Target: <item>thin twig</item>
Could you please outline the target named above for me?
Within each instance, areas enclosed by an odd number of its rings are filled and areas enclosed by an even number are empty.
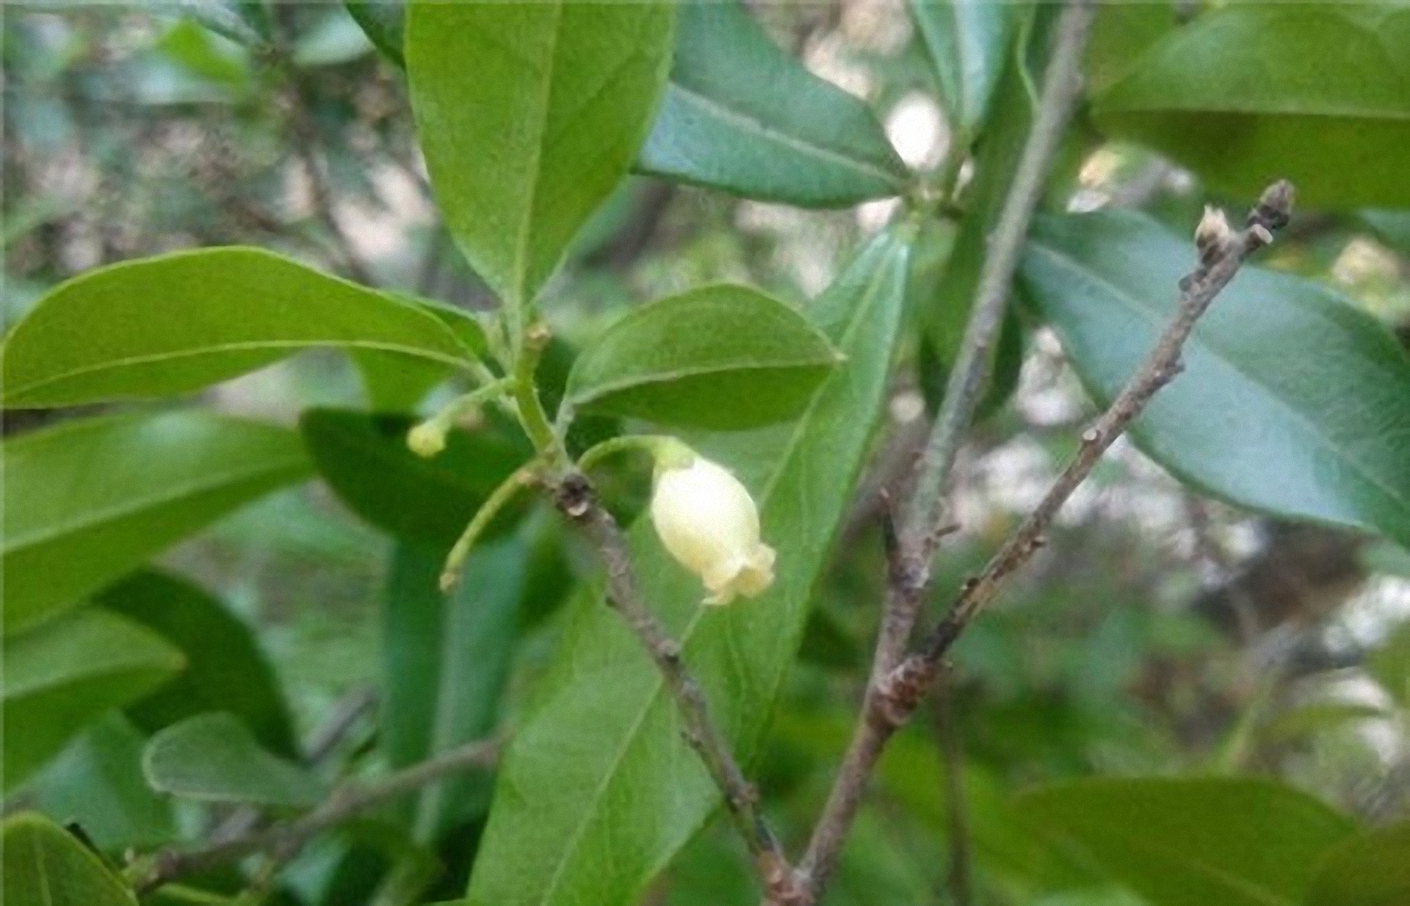
[[[893,561],[871,675],[858,724],[826,804],[798,870],[813,901],[825,887],[860,802],[871,770],[890,732],[882,692],[886,678],[901,661],[929,580],[929,567],[937,542],[937,510],[963,435],[972,420],[1002,320],[1010,285],[1024,240],[1056,148],[1081,89],[1080,61],[1094,13],[1090,0],[1070,0],[1060,18],[1036,116],[986,254],[969,322],[920,466],[920,471],[899,537],[899,552]]]
[[[1196,233],[1201,260],[1195,271],[1180,281],[1181,294],[1174,317],[1145,359],[1104,413],[1083,433],[1079,450],[1038,505],[1010,537],[978,577],[967,582],[949,611],[927,638],[920,652],[891,674],[895,683],[920,670],[932,675],[942,657],[975,615],[996,596],[1003,583],[1043,545],[1043,536],[1061,507],[1090,473],[1103,453],[1143,410],[1157,392],[1182,370],[1181,351],[1196,323],[1249,255],[1272,242],[1272,231],[1286,225],[1290,216],[1293,189],[1287,181],[1280,181],[1266,189],[1258,205],[1249,216],[1246,228],[1236,233],[1207,236],[1200,242],[1203,229]]]
[[[729,813],[749,849],[769,902],[782,905],[799,903],[801,891],[796,888],[795,873],[760,810],[757,791],[745,777],[734,756],[729,743],[710,716],[704,691],[683,663],[681,646],[658,620],[639,590],[625,537],[612,515],[601,504],[583,473],[575,471],[565,476],[555,487],[556,503],[569,519],[581,527],[593,543],[606,570],[610,603],[628,624],[663,677],[683,720],[685,739],[697,753],[721,791]]]
[[[939,746],[946,792],[950,861],[946,883],[953,906],[973,906],[973,890],[967,805],[963,780],[963,750],[953,706],[953,691],[949,676],[942,676],[937,679],[932,698],[933,724]]]
[[[315,836],[348,820],[359,813],[412,793],[429,784],[470,770],[492,766],[498,758],[503,743],[496,739],[470,743],[448,751],[368,784],[348,783],[338,788],[322,803],[293,821],[274,825],[246,836],[232,839],[194,850],[162,850],[152,856],[147,867],[134,881],[133,885],[138,894],[144,894],[172,881],[260,853],[272,853],[278,858],[286,858],[296,852]]]

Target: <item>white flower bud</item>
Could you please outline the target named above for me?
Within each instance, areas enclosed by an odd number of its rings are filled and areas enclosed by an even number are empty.
[[[709,594],[704,603],[720,606],[731,602],[735,596],[756,597],[772,584],[775,551],[761,542],[758,509],[746,488],[724,467],[696,455],[658,456],[657,474],[650,510],[654,526],[665,548],[680,563],[701,578]]]
[[[434,418],[414,426],[407,434],[407,443],[409,449],[417,455],[424,458],[433,458],[445,449],[447,430],[438,420]]]

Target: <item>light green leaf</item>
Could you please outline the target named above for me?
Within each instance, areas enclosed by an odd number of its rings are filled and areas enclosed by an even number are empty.
[[[668,72],[674,9],[667,3],[581,3],[570,0],[547,0],[530,4],[413,2],[407,10],[405,56],[417,129],[435,192],[448,226],[474,268],[513,313],[528,305],[556,268],[575,233],[626,174],[647,131]]]
[[[1395,627],[1381,644],[1367,656],[1366,667],[1371,676],[1379,683],[1400,707],[1410,709],[1410,620]]]
[[[383,607],[383,695],[381,744],[390,767],[404,767],[461,744],[489,736],[496,726],[518,632],[518,609],[525,582],[527,551],[523,540],[511,538],[477,548],[468,559],[463,580],[448,597],[437,588],[444,558],[444,552],[400,544],[395,547]],[[490,789],[487,772],[476,772],[425,788],[408,806],[417,839],[430,843],[487,808]]]
[[[1136,445],[1181,478],[1234,503],[1288,517],[1310,519],[1380,533],[1406,544],[1410,539],[1410,475],[1404,452],[1410,448],[1410,362],[1387,330],[1328,288],[1305,279],[1246,266],[1202,318],[1184,350],[1185,371],[1155,398],[1132,428]],[[1044,219],[1035,225],[1021,268],[1023,287],[1039,312],[1057,331],[1084,384],[1100,400],[1113,398],[1173,315],[1178,280],[1195,263],[1192,243],[1174,236],[1141,214],[1115,213]]]
[[[98,268],[65,282],[45,296],[8,336],[4,351],[4,406],[15,408],[58,406],[186,393],[259,368],[311,346],[394,351],[463,369],[471,356],[440,318],[423,308],[322,273],[261,249],[232,247],[180,252]]]
[[[4,442],[6,500],[3,545],[6,633],[22,629],[119,577],[178,540],[273,489],[304,479],[310,470],[297,436],[282,428],[192,411],[79,419]]]
[[[679,714],[659,675],[619,616],[605,606],[600,589],[588,588],[571,605],[554,665],[538,692],[536,707],[523,718],[501,770],[496,796],[470,885],[470,903],[505,906],[589,903],[606,906],[636,902],[646,884],[698,830],[720,801],[718,791],[681,735]],[[761,504],[763,536],[778,552],[776,583],[762,597],[723,608],[704,607],[701,584],[666,556],[646,519],[629,531],[633,561],[646,599],[683,646],[685,660],[703,684],[715,718],[745,764],[755,755],[786,671],[798,648],[813,591],[849,500],[883,402],[901,318],[907,268],[907,245],[886,233],[866,247],[809,312],[834,344],[850,357],[825,382],[797,423],[760,432],[691,439],[697,450],[734,468]]]
[[[1252,199],[1275,177],[1287,177],[1297,186],[1300,204],[1312,208],[1410,207],[1410,180],[1404,179],[1405,148],[1410,145],[1410,10],[1399,4],[1294,3],[1290,4],[1233,3],[1203,15],[1157,42],[1122,78],[1095,99],[1095,121],[1110,135],[1145,142],[1199,173],[1214,188]],[[1336,48],[1336,66],[1324,65],[1327,48]]]
[[[3,702],[5,782],[7,789],[17,785],[58,752],[79,731],[104,712],[134,700],[181,671],[185,663],[180,651],[141,625],[102,610],[86,609],[3,640]]]
[[[312,409],[304,412],[299,423],[308,449],[321,474],[341,500],[369,522],[397,536],[435,546],[443,556],[491,492],[534,454],[522,435],[512,436],[487,425],[473,432],[454,430],[448,435],[446,450],[430,460],[411,453],[406,444],[406,434],[415,421],[408,416],[370,415],[350,410]],[[522,507],[512,507],[490,525],[490,537],[510,528],[522,512]]]
[[[64,825],[76,821],[94,845],[106,852],[119,853],[130,847],[152,848],[168,843],[176,837],[176,827],[169,803],[149,788],[141,772],[141,753],[147,738],[120,713],[109,712],[78,737],[25,789],[36,807]]]
[[[1019,23],[1019,11],[1014,4],[989,0],[910,0],[908,7],[928,53],[952,128],[966,146],[977,136],[992,106]]]
[[[335,8],[298,37],[293,48],[292,59],[296,65],[304,68],[343,64],[359,58],[373,50],[374,44],[362,25],[351,13],[351,8],[343,9]]]
[[[317,778],[296,763],[277,757],[261,747],[244,723],[229,713],[217,712],[195,716],[163,729],[150,739],[143,754],[143,772],[153,789],[180,797],[212,802],[246,803],[271,806],[312,806],[326,794]]]
[[[5,820],[0,837],[0,847],[3,851],[3,894],[0,898],[9,906],[136,906],[136,898],[115,874],[68,832],[42,816],[31,813],[21,813]]]
[[[1154,906],[1288,906],[1302,902],[1317,858],[1330,847],[1355,833],[1353,822],[1300,791],[1267,780],[1244,778],[1194,779],[1144,779],[1092,780],[1049,786],[1023,794],[1017,801],[1018,810],[1038,828],[1086,851],[1099,867],[1143,896]]]
[[[1306,900],[1306,906],[1391,906],[1410,902],[1410,821],[1370,830],[1337,845],[1325,853],[1317,864]]]
[[[697,289],[645,305],[616,322],[578,356],[568,380],[567,403],[579,410],[641,418],[663,424],[726,430],[758,426],[787,418],[798,413],[840,358],[827,339],[805,316],[782,302],[745,286],[721,285]]]
[[[637,163],[641,171],[750,197],[812,207],[845,207],[867,199],[898,195],[911,178],[867,104],[816,76],[779,49],[736,0],[682,3],[674,62],[661,109]]]
[[[179,647],[187,659],[187,668],[180,677],[128,708],[128,714],[141,729],[152,732],[195,714],[216,710],[230,711],[244,721],[262,745],[283,756],[297,756],[298,747],[288,708],[251,629],[203,589],[181,578],[146,568],[101,591],[94,600],[104,608],[145,625]]]

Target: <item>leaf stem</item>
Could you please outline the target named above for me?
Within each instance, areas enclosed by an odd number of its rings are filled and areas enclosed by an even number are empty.
[[[458,582],[466,560],[480,536],[503,507],[508,504],[521,489],[533,483],[538,477],[537,467],[540,460],[536,458],[511,474],[495,489],[477,511],[448,554],[439,581],[439,587],[444,592],[449,592]]]

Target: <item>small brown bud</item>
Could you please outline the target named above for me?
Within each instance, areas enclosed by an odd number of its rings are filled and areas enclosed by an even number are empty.
[[[1286,180],[1279,180],[1267,188],[1262,195],[1258,204],[1248,216],[1248,226],[1261,226],[1270,231],[1281,229],[1289,222],[1295,196],[1294,186]]]

